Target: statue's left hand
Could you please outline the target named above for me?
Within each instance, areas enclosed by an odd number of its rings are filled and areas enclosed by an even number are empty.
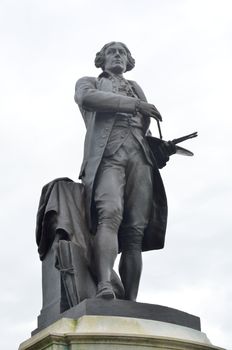
[[[154,105],[143,101],[140,101],[138,108],[139,111],[142,115],[156,119],[158,121],[162,121],[162,117],[158,110],[157,109]]]

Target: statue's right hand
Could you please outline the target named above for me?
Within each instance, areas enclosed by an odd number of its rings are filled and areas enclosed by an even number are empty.
[[[154,105],[143,101],[140,101],[140,103],[138,109],[139,111],[142,115],[156,119],[158,121],[162,121],[162,117],[158,110],[157,109]]]

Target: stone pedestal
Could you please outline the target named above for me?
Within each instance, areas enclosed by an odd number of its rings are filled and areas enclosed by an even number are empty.
[[[20,345],[19,350],[115,350],[148,350],[155,349],[159,350],[163,349],[178,350],[219,350],[220,348],[213,346],[205,334],[198,330],[172,323],[143,319],[139,318],[111,316],[95,316],[85,315],[77,319],[63,318],[35,334],[31,338]]]
[[[38,318],[38,328],[33,331],[31,335],[34,335],[58,320],[64,318],[68,318],[77,320],[83,316],[116,316],[130,318],[135,318],[148,320],[159,321],[186,327],[200,331],[201,329],[200,322],[200,318],[198,317],[182,311],[168,307],[159,305],[135,302],[117,299],[113,300],[107,300],[92,298],[94,299],[86,299],[77,305],[62,313],[52,312],[51,308],[45,313],[44,308]]]

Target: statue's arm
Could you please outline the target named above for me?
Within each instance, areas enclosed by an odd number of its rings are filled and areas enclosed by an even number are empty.
[[[89,77],[85,77],[78,80],[76,84],[75,91],[75,100],[81,109],[87,110],[107,112],[114,112],[133,113],[137,111],[141,113],[144,117],[151,117],[157,120],[162,121],[162,117],[154,105],[142,100],[138,98],[131,97],[125,96],[111,92],[107,92],[96,89],[96,79]]]
[[[75,100],[78,105],[82,108],[88,110],[108,112],[118,112],[131,113],[135,112],[139,99],[131,97],[124,96],[111,92],[100,91],[96,87],[96,82],[95,78],[84,77],[78,80],[76,84],[75,91]]]

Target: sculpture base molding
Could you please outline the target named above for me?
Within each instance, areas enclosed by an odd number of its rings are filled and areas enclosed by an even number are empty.
[[[54,323],[36,334],[20,345],[19,350],[112,350],[130,350],[134,349],[139,350],[161,349],[182,350],[217,350],[222,349],[212,345],[206,335],[206,334],[198,330],[165,322],[151,320],[112,316],[88,316],[83,316],[78,319],[63,318]]]
[[[77,305],[60,314],[56,308],[55,312],[53,307],[49,307],[46,309],[42,309],[40,316],[38,318],[38,328],[33,331],[32,336],[52,324],[56,321],[63,318],[78,319],[83,316],[116,316],[130,318],[134,318],[158,321],[174,324],[191,328],[200,331],[201,329],[200,322],[200,318],[185,312],[172,308],[160,305],[136,302],[116,299],[114,300],[105,300],[98,298],[91,299],[86,299]]]

